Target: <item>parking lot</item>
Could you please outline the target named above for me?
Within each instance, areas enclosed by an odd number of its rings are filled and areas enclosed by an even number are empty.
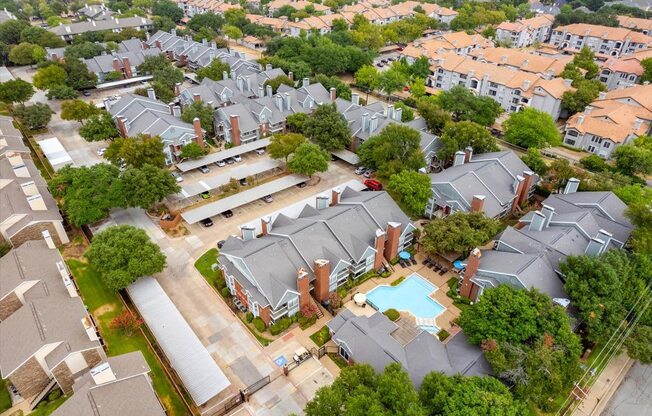
[[[399,57],[399,52],[391,52],[393,53],[384,54],[374,59],[373,64],[377,70],[381,72],[386,70],[391,67],[392,62],[399,60],[400,56]]]

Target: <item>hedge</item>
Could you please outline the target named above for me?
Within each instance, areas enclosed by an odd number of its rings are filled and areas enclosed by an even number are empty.
[[[288,329],[289,327],[292,323],[292,319],[291,319],[287,317],[284,317],[278,321],[270,326],[269,330],[272,335],[277,335]]]
[[[221,289],[221,293],[223,297],[227,299],[229,298],[231,294],[229,288],[227,287],[225,287]]]
[[[252,322],[254,318],[253,313],[249,312],[247,312],[246,315],[246,321],[247,323],[251,323]]]
[[[405,280],[405,276],[402,276],[397,279],[390,284],[392,286],[396,286],[398,285]]]
[[[443,341],[449,337],[450,335],[447,331],[442,329],[442,330],[439,331],[437,335],[440,341]]]
[[[391,321],[395,321],[399,319],[400,318],[400,314],[396,309],[390,308],[383,312]]]
[[[253,324],[256,329],[260,332],[264,332],[266,328],[265,322],[259,317],[257,317],[253,319]]]

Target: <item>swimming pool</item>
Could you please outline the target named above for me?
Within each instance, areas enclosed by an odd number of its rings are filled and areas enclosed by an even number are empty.
[[[392,308],[401,311],[409,312],[417,318],[422,318],[427,319],[432,323],[435,317],[442,313],[446,308],[428,296],[438,288],[426,280],[416,273],[414,273],[396,286],[388,286],[384,285],[376,287],[366,294],[367,302],[376,309],[382,312]],[[427,326],[421,325],[425,330]]]

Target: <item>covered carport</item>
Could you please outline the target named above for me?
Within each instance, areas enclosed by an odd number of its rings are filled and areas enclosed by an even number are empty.
[[[342,149],[338,150],[334,150],[330,152],[336,157],[352,165],[358,165],[360,162],[358,155],[351,151],[346,149]]]
[[[202,166],[210,164],[236,156],[263,148],[267,147],[271,141],[268,137],[264,139],[258,140],[237,146],[218,152],[212,153],[198,159],[194,159],[181,162],[176,165],[177,169],[183,172],[187,172],[198,168]]]
[[[39,141],[37,143],[43,152],[48,161],[54,170],[58,171],[66,165],[71,165],[76,166],[73,160],[61,143],[58,138],[54,137],[54,138],[47,139]]]
[[[175,196],[178,198],[187,198],[198,195],[204,192],[219,188],[224,185],[228,184],[231,179],[239,180],[250,176],[254,176],[274,169],[280,168],[283,165],[281,161],[270,159],[266,159],[253,164],[240,166],[234,168],[223,174],[219,175],[187,185],[182,187],[181,191]]]
[[[294,174],[292,174],[244,191],[229,197],[183,212],[181,215],[184,220],[190,224],[196,223],[204,219],[218,215],[224,212],[241,206],[259,199],[267,195],[271,195],[306,181],[306,177]]]

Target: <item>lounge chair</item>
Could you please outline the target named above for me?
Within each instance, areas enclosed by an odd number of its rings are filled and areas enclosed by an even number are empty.
[[[412,258],[411,261],[412,265],[415,266],[418,264],[418,263],[415,258]]]
[[[427,258],[423,260],[422,264],[426,266],[427,268],[430,264],[430,259]]]

